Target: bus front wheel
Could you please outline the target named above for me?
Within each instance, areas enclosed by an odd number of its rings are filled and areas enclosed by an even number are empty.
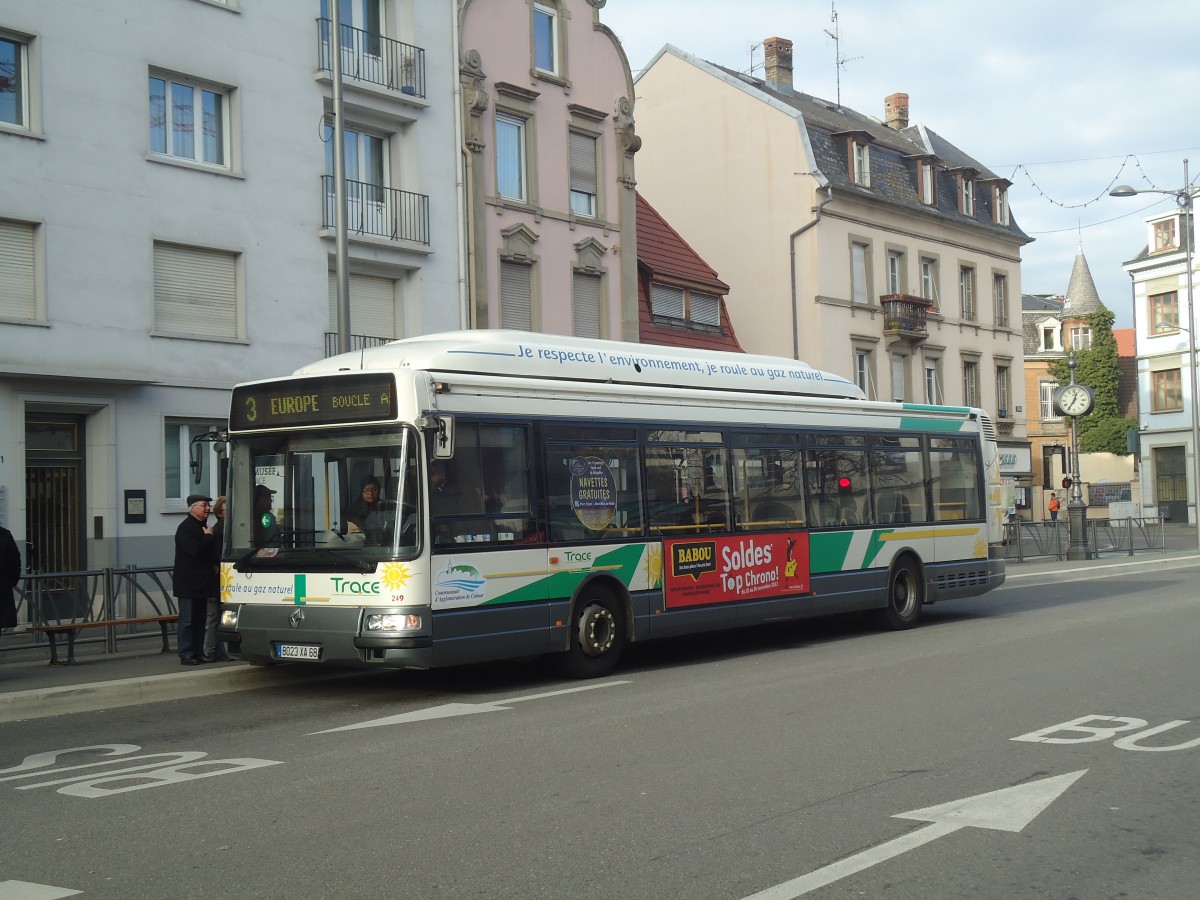
[[[925,595],[924,586],[919,568],[912,559],[903,559],[896,563],[889,576],[887,606],[880,611],[879,620],[880,624],[892,630],[904,630],[916,625],[920,617]]]
[[[586,595],[580,600],[572,623],[569,649],[560,661],[565,674],[579,678],[597,677],[609,674],[615,668],[626,641],[624,611],[619,601],[607,593],[598,591]]]

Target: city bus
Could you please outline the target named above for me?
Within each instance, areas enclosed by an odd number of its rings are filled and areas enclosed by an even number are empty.
[[[553,653],[569,675],[589,678],[611,672],[629,642],[859,611],[898,631],[916,625],[925,604],[983,594],[1005,580],[995,424],[978,408],[869,401],[853,382],[790,359],[493,330],[418,336],[324,359],[288,377],[236,386],[228,424],[228,506],[220,581],[222,610],[218,635],[233,656],[263,665],[286,661],[417,669]]]

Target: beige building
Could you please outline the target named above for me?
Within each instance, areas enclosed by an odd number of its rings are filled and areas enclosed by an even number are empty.
[[[1002,442],[1025,448],[1010,476],[1030,476],[1021,390],[1020,249],[1029,240],[1008,212],[1007,182],[924,126],[908,124],[908,95],[895,93],[885,100],[885,122],[800,92],[792,86],[791,43],[783,38],[766,39],[766,78],[753,78],[704,61],[667,45],[636,81],[638,131],[645,145],[638,156],[638,188],[730,285],[727,306],[745,351],[789,356],[855,379],[871,397],[981,406],[995,415]]]
[[[636,207],[633,156],[639,145],[632,118],[633,86],[628,62],[616,36],[598,20],[605,0],[541,0],[518,4],[478,0],[459,0],[468,307],[470,328],[499,327],[635,341],[638,337]]]

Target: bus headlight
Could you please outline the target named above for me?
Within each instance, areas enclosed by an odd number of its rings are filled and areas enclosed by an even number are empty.
[[[365,630],[371,632],[386,632],[419,630],[422,626],[422,620],[421,615],[396,613],[371,613],[366,616]]]
[[[220,623],[221,627],[236,628],[238,623],[240,607],[224,608],[221,613]]]

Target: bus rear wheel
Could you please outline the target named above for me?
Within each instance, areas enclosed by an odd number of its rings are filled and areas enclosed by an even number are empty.
[[[584,678],[599,677],[611,673],[615,667],[626,642],[625,618],[623,609],[618,600],[606,592],[596,591],[581,597],[571,628],[569,650],[561,657],[561,670],[571,677]]]
[[[918,566],[910,559],[903,559],[896,563],[889,576],[887,606],[879,612],[879,624],[893,630],[903,630],[915,626],[919,620],[925,597],[924,586]]]

